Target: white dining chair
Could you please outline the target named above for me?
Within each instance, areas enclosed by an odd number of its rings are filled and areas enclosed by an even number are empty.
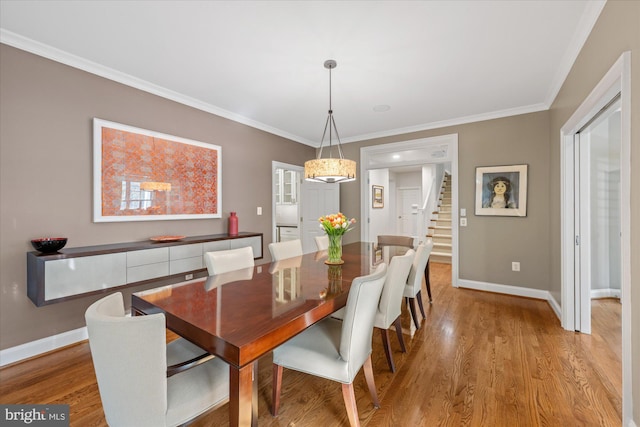
[[[278,261],[283,259],[295,257],[303,255],[303,251],[301,241],[302,240],[296,239],[287,241],[270,243],[268,246],[272,259],[272,261]]]
[[[129,317],[125,316],[122,294],[118,292],[96,301],[85,312],[90,349],[105,417],[109,426],[134,426],[138,427],[175,426],[181,425],[194,418],[227,402],[229,394],[229,367],[221,358],[214,358],[171,376],[169,364],[177,360],[189,359],[193,351],[200,351],[198,347],[181,338],[167,344],[165,315],[161,313],[150,315]]]
[[[342,392],[351,426],[360,426],[354,391],[353,381],[357,373],[363,368],[369,391],[376,408],[380,407],[374,380],[371,359],[373,325],[376,311],[387,271],[386,264],[382,263],[376,269],[373,274],[356,278],[352,282],[347,299],[344,321],[328,317],[315,324],[273,350],[273,386],[272,415],[277,416],[279,408],[283,368],[291,369],[342,383]]]
[[[204,255],[205,262],[209,275],[213,275],[246,268],[253,267],[255,264],[252,247],[248,246],[241,248],[226,250],[207,252]]]
[[[323,251],[328,249],[329,245],[329,241],[328,237],[325,233],[324,235],[315,236],[314,238],[318,251]]]
[[[416,329],[420,329],[420,324],[418,321],[415,305],[415,301],[417,300],[423,319],[426,319],[421,293],[422,283],[429,257],[433,247],[433,240],[429,238],[418,246],[404,290],[403,296],[407,299],[412,316]],[[428,290],[430,295],[430,288]]]
[[[415,255],[415,250],[409,249],[404,255],[392,257],[388,267],[387,273],[381,296],[376,313],[374,321],[374,327],[380,331],[384,350],[390,370],[395,373],[395,366],[392,355],[389,338],[389,329],[393,324],[403,353],[407,351],[402,333],[401,318],[400,320],[404,289]],[[343,319],[345,310],[341,308],[330,316],[339,319]]]

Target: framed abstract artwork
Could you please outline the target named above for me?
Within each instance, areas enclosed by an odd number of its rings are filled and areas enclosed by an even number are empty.
[[[384,206],[384,186],[374,185],[372,187],[372,208],[383,208]]]
[[[221,218],[221,146],[214,145],[94,118],[93,123],[93,156],[94,222],[142,221]]]
[[[509,166],[476,167],[476,184],[475,215],[503,216],[515,216],[524,217],[527,213],[527,181],[528,165],[513,165]]]

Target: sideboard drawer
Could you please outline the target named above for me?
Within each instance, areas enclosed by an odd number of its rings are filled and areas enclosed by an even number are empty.
[[[203,268],[203,258],[200,254],[200,256],[175,260],[170,260],[170,269],[169,274],[176,274],[186,272]]]
[[[127,252],[127,267],[132,267],[150,264],[165,262],[169,262],[169,250],[168,246],[163,248],[147,249],[143,250],[133,251]]]
[[[203,248],[203,244],[198,242],[197,244],[193,244],[177,246],[169,247],[169,258],[171,261],[179,259],[190,258],[198,256],[202,256]]]
[[[226,250],[230,249],[230,245],[228,240],[225,240],[221,241],[217,241],[207,242],[203,243],[203,253],[214,251]]]
[[[165,276],[169,274],[169,263],[167,260],[166,262],[156,263],[137,266],[127,268],[127,284],[134,283],[136,282]]]

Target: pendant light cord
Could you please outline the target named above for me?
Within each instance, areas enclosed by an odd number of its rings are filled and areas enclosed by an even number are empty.
[[[322,155],[323,148],[323,144],[327,130],[327,126],[329,129],[329,158],[332,158],[332,151],[333,147],[332,142],[332,134],[334,130],[338,141],[337,146],[340,160],[344,158],[343,153],[341,148],[341,144],[340,139],[335,121],[333,117],[332,104],[332,81],[331,70],[336,67],[335,63],[332,65],[326,66],[329,70],[329,105],[328,116],[325,125],[321,141],[321,145],[319,153],[317,158],[320,159]]]

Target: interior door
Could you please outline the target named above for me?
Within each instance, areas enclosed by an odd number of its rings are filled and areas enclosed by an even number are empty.
[[[407,188],[403,189],[398,189],[398,226],[399,235],[412,236],[417,236],[417,230],[418,212],[420,200],[420,190],[416,188]]]
[[[318,218],[325,215],[339,212],[340,208],[340,189],[339,184],[332,184],[311,182],[302,180],[301,187],[301,210],[302,214],[301,223],[301,239],[304,253],[315,252],[317,249],[314,237],[323,233],[323,231],[319,226]]]

